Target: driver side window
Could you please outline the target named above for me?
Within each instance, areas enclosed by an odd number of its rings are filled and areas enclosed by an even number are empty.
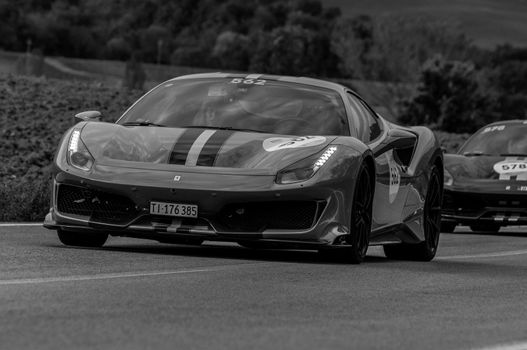
[[[358,121],[356,127],[358,134],[360,140],[367,144],[378,138],[381,134],[382,130],[381,131],[380,123],[377,117],[370,108],[366,106],[364,102],[357,97],[352,94],[348,92],[347,95],[351,108],[356,120]]]

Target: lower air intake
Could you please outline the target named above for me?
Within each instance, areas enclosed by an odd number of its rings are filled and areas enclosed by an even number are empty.
[[[80,187],[68,185],[59,185],[57,203],[57,208],[60,213],[91,217],[92,220],[100,222],[117,224],[126,223],[132,219],[137,215],[137,211],[133,202],[127,197],[111,194],[99,191],[95,191]]]
[[[219,223],[224,230],[243,232],[258,232],[271,229],[282,230],[302,230],[311,228],[317,220],[324,207],[324,202],[314,201],[285,201],[283,202],[265,202],[230,204],[223,208],[218,218]]]

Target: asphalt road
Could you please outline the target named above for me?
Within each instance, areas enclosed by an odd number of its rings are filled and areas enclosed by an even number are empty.
[[[109,348],[130,349],[164,348],[177,349],[407,349],[509,349],[527,347],[527,229],[512,229],[498,235],[475,235],[461,229],[461,233],[441,235],[439,258],[430,263],[392,261],[385,259],[380,248],[371,248],[366,263],[356,266],[322,259],[317,253],[300,251],[254,251],[233,245],[177,246],[139,240],[112,238],[103,249],[78,249],[61,246],[53,233],[38,227],[5,227],[0,227],[0,348],[11,349]]]

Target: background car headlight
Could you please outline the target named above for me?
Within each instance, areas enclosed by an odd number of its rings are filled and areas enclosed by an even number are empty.
[[[90,170],[94,162],[94,159],[82,141],[80,137],[80,130],[74,130],[72,133],[68,144],[67,159],[70,165],[81,170],[88,171]]]
[[[453,177],[448,170],[447,171],[445,167],[444,172],[444,185],[447,186],[452,186],[454,181],[454,179]]]
[[[312,177],[329,159],[337,150],[337,146],[330,146],[321,153],[319,153],[311,157],[306,158],[278,172],[276,179],[276,182],[280,184],[289,184],[304,181]]]

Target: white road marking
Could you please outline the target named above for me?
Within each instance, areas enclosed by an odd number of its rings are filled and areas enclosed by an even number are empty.
[[[460,255],[450,256],[438,257],[434,259],[436,260],[442,260],[459,259],[463,259],[486,258],[501,257],[510,256],[523,255],[527,254],[527,250],[517,250],[515,251],[508,251],[492,253],[475,254],[471,255]]]
[[[211,272],[224,270],[230,267],[242,267],[248,265],[260,265],[263,263],[255,263],[253,264],[227,265],[217,267],[197,269],[178,270],[168,271],[133,272],[115,273],[107,273],[91,275],[64,276],[52,277],[34,278],[20,279],[0,280],[0,286],[15,285],[38,284],[62,282],[93,281],[91,280],[104,280],[128,278],[141,277],[163,276],[185,274]]]
[[[39,226],[42,227],[43,223],[41,222],[39,223],[0,223],[0,227],[35,227]]]
[[[490,346],[487,346],[479,348],[474,348],[474,350],[526,350],[527,348],[527,342],[516,342],[518,343],[502,344]]]

